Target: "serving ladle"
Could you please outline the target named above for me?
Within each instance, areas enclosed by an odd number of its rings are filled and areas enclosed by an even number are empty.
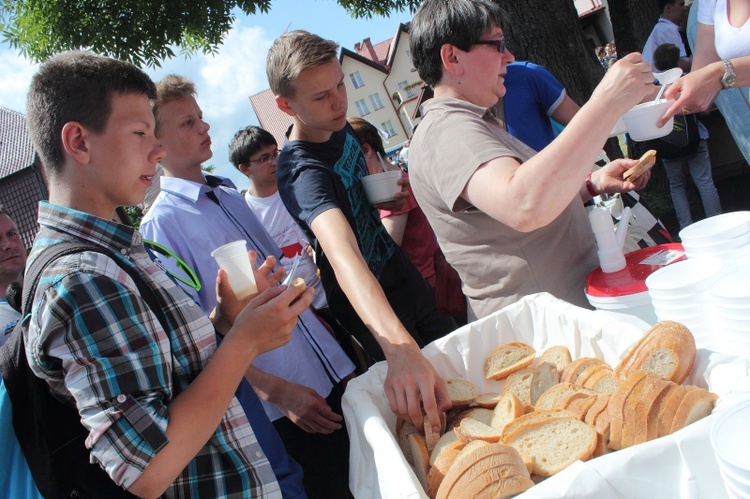
[[[683,73],[682,68],[676,67],[660,73],[652,73],[655,79],[660,83],[661,87],[658,92],[654,102],[658,102],[660,99],[667,86],[674,83],[679,80]]]

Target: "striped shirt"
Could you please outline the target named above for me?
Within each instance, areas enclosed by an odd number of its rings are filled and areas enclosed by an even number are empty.
[[[82,252],[62,257],[46,268],[36,292],[26,339],[27,357],[34,372],[49,383],[53,393],[77,406],[84,425],[89,431],[87,442],[93,461],[99,463],[116,483],[127,489],[138,478],[153,456],[167,443],[166,430],[169,420],[167,405],[171,399],[186,389],[206,365],[216,348],[213,326],[200,309],[147,255],[139,233],[128,227],[71,209],[41,202],[39,213],[40,230],[29,258],[29,265],[47,246],[64,241],[78,241],[107,247],[122,256],[119,262],[97,252]],[[241,407],[235,397],[215,432],[166,492],[166,497],[281,497],[278,484]],[[133,281],[121,266],[136,267],[156,292],[170,326],[166,332],[141,297]]]

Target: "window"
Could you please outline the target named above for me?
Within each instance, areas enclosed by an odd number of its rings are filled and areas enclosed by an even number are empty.
[[[370,113],[370,112],[367,106],[365,99],[361,99],[357,101],[356,100],[355,104],[360,116],[364,116]]]
[[[403,81],[398,84],[399,89],[402,90],[406,87],[410,87],[406,90],[406,94],[405,96],[407,100],[418,95],[419,85],[410,85],[407,81]]]
[[[355,89],[359,88],[365,85],[358,71],[355,71],[349,75],[353,85]]]
[[[381,122],[381,127],[387,134],[389,138],[395,136],[396,132],[390,120],[387,121],[382,123]]]
[[[376,93],[369,96],[370,102],[374,110],[376,111],[384,107],[378,93]]]

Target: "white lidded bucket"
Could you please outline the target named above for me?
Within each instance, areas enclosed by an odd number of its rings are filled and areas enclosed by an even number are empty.
[[[652,325],[658,321],[656,315],[649,293],[646,291],[629,295],[625,295],[606,297],[599,297],[586,294],[589,303],[598,310],[602,310],[633,315]]]

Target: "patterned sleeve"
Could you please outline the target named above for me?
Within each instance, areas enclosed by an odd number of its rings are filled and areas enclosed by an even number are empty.
[[[137,294],[113,278],[91,273],[75,272],[65,276],[47,288],[35,305],[36,313],[32,314],[29,349],[36,358],[35,366],[45,372],[45,377],[53,380],[53,391],[73,397],[85,427],[90,431],[86,444],[92,451],[92,457],[103,466],[116,483],[128,488],[140,474],[153,456],[166,444],[167,410],[166,404],[171,395],[171,372],[170,341],[156,318]]]

